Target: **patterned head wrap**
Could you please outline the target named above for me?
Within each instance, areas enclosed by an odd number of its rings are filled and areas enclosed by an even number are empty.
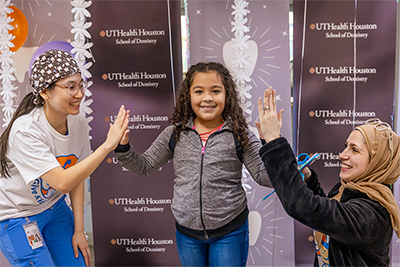
[[[75,73],[80,72],[79,66],[75,60],[68,52],[60,50],[51,49],[43,53],[39,56],[35,60],[32,65],[31,74],[29,79],[29,83],[34,89],[34,93],[36,96],[43,90],[49,87],[53,83],[60,79],[71,75]]]

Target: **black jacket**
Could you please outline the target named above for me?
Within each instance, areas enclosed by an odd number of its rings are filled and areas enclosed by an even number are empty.
[[[327,197],[318,181],[316,173],[312,171],[312,175],[305,184],[297,168],[297,161],[289,144],[285,138],[278,138],[266,144],[259,150],[273,186],[286,212],[292,217],[305,225],[330,236],[329,251],[330,266],[389,266],[390,261],[389,257],[390,245],[393,232],[390,215],[386,209],[378,202],[370,200],[367,195],[358,191],[349,189],[344,189],[340,202],[329,199],[339,192],[340,183],[335,186]]]

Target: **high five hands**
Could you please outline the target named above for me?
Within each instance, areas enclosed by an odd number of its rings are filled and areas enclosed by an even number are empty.
[[[129,128],[128,130],[129,118],[130,110],[126,110],[124,105],[121,105],[117,116],[114,122],[115,123],[110,123],[110,126],[106,141],[104,142],[109,144],[111,148],[111,150],[114,150],[124,137],[125,139],[129,134]]]
[[[279,137],[281,132],[282,124],[282,120],[283,108],[277,112],[276,105],[276,91],[270,87],[264,91],[263,99],[259,98],[258,101],[259,118],[260,122],[255,122],[261,139],[264,139],[267,143]]]

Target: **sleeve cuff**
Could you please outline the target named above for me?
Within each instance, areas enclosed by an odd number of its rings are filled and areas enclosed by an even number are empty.
[[[280,137],[278,138],[273,140],[267,143],[263,144],[259,152],[259,154],[262,158],[262,155],[272,148],[275,148],[273,147],[288,143],[285,137]]]
[[[128,143],[124,145],[119,144],[115,150],[113,151],[116,152],[120,153],[127,152],[128,152],[130,148],[130,143]]]

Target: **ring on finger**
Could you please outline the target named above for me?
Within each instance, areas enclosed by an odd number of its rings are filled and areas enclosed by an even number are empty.
[[[264,106],[264,110],[269,110],[269,106],[265,107]]]

